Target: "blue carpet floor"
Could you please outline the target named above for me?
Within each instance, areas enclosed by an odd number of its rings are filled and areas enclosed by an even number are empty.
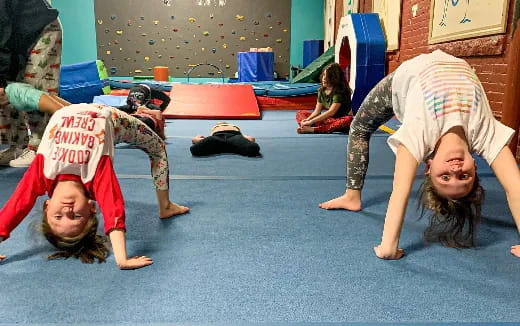
[[[293,111],[263,112],[263,119],[258,121],[236,121],[245,133],[255,136],[261,147],[262,158],[250,158],[228,155],[195,159],[189,152],[191,136],[206,134],[215,121],[177,120],[167,122],[167,148],[171,165],[172,200],[192,208],[189,214],[168,220],[159,220],[146,154],[128,146],[117,145],[115,163],[127,205],[128,250],[130,255],[150,255],[154,260],[153,266],[133,271],[119,271],[110,255],[108,263],[87,265],[75,260],[46,261],[46,257],[53,249],[32,230],[42,211],[37,207],[15,231],[9,240],[0,244],[0,253],[9,256],[0,266],[0,324],[72,324],[149,325],[215,323],[224,325],[256,322],[297,323],[385,323],[397,325],[421,323],[477,325],[520,322],[520,261],[509,254],[509,247],[519,241],[502,189],[486,164],[479,160],[479,172],[487,193],[483,220],[478,231],[478,248],[464,250],[448,249],[438,245],[425,245],[421,239],[427,220],[419,218],[413,194],[400,240],[407,256],[400,261],[384,261],[376,258],[371,248],[380,241],[387,200],[391,190],[394,157],[386,144],[386,133],[376,133],[371,142],[371,164],[364,193],[364,210],[358,213],[320,210],[317,204],[343,193],[345,185],[345,167],[346,135],[296,135]],[[0,168],[0,205],[4,203],[23,173],[23,169]]]

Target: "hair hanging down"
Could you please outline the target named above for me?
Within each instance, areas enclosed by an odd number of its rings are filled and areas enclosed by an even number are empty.
[[[346,74],[338,63],[331,63],[325,67],[320,75],[320,84],[324,76],[328,82],[333,89],[333,93],[342,93],[346,92],[349,98],[351,94],[351,91],[346,79]]]
[[[425,215],[425,210],[431,210],[431,214],[429,220],[429,225],[424,232],[424,239],[428,242],[441,242],[445,247],[462,248],[475,247],[475,242],[476,226],[480,220],[482,203],[484,198],[484,190],[479,182],[478,176],[475,175],[475,181],[472,189],[468,195],[459,199],[447,199],[438,195],[434,188],[430,176],[426,175],[422,185],[419,190],[419,205],[421,209],[421,217]]]
[[[53,234],[44,213],[41,225],[42,232],[47,240],[56,248],[62,250],[49,256],[48,259],[57,259],[62,258],[66,259],[70,257],[78,258],[84,263],[94,263],[96,258],[100,264],[105,261],[109,254],[109,250],[107,244],[107,236],[97,235],[98,219],[94,213],[87,223],[83,232],[75,237],[60,237]]]

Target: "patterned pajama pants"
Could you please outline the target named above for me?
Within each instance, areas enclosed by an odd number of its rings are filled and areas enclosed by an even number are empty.
[[[364,100],[354,118],[350,127],[347,149],[347,167],[346,171],[347,177],[347,183],[346,188],[359,190],[362,189],[369,162],[369,143],[371,135],[383,124],[392,118],[394,115],[392,104],[392,90],[391,86],[394,73],[391,73],[379,82],[369,93]]]
[[[329,133],[337,131],[338,132],[347,132],[351,123],[353,118],[351,115],[341,117],[337,118],[328,118],[319,122],[318,122],[313,125],[314,133]],[[299,126],[301,123],[301,121],[309,117],[312,112],[303,110],[301,110],[296,113],[296,120]]]
[[[123,142],[136,147],[147,153],[150,159],[151,173],[155,187],[159,190],[169,190],[169,165],[164,141],[143,122],[132,116],[114,108],[111,108],[112,112],[112,119],[114,123],[114,138],[116,144]]]
[[[31,51],[25,70],[20,72],[18,80],[31,85],[36,88],[51,94],[57,94],[59,86],[59,78],[61,62],[62,40],[62,34],[61,25],[57,19],[45,27],[39,39]],[[48,122],[48,115],[40,112],[24,112],[16,110],[9,105],[0,107],[0,144],[4,144],[15,145],[20,148],[29,147],[36,150],[39,145],[44,129]],[[28,128],[31,132],[31,137],[28,136]]]

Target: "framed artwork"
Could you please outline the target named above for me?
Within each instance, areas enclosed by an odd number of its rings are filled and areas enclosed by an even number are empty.
[[[504,33],[506,29],[507,15],[509,0],[431,0],[429,38],[429,44],[474,37]]]
[[[378,13],[386,40],[387,44],[387,51],[397,50],[399,47],[400,23],[401,11],[401,0],[372,0],[372,12]]]
[[[335,42],[334,38],[335,26],[335,0],[325,0],[324,16],[324,20],[325,24],[324,29],[324,51],[333,46]]]
[[[352,13],[358,13],[359,11],[359,0],[343,0],[343,16],[345,16]]]

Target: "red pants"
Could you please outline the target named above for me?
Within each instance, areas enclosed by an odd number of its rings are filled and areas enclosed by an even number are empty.
[[[329,133],[337,131],[338,132],[348,132],[351,123],[354,116],[348,115],[343,117],[335,118],[328,118],[324,120],[320,121],[316,123],[312,126],[314,129],[314,133]],[[310,116],[312,112],[304,110],[299,110],[296,114],[296,120],[299,126],[303,120]]]

